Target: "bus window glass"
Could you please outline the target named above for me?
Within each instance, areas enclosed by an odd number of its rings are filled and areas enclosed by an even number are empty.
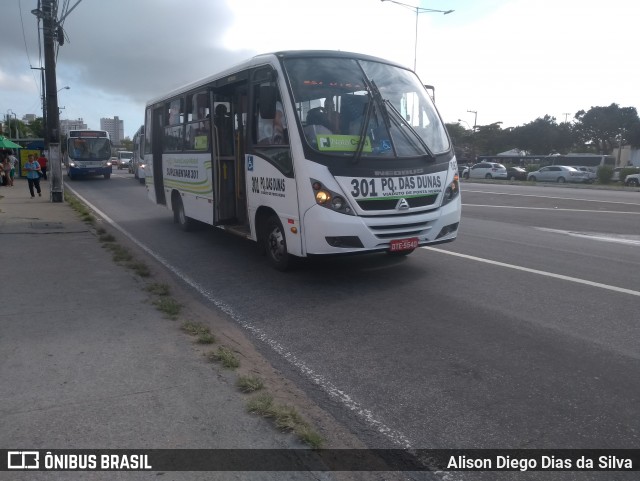
[[[168,125],[172,126],[182,124],[184,120],[184,114],[182,108],[182,99],[175,99],[167,104],[167,115]]]
[[[269,86],[268,82],[263,84],[258,84],[254,86],[254,95],[255,103],[254,107],[256,115],[255,116],[257,122],[253,129],[255,142],[261,145],[282,145],[288,143],[287,124],[284,113],[284,109],[279,94],[276,103],[276,108],[275,117],[272,119],[262,117],[260,111],[260,85]]]
[[[176,151],[183,151],[183,126],[175,126],[173,127],[165,127],[165,131],[163,147],[165,152]]]
[[[144,145],[144,154],[151,154],[151,142],[152,116],[152,112],[150,108],[147,108],[145,115],[145,122]]]
[[[189,96],[187,103],[187,122],[198,121],[210,118],[209,103],[209,97],[207,91],[203,92],[200,92]]]
[[[260,85],[271,85],[268,83],[263,83],[254,85],[254,113],[255,125],[253,125],[253,138],[257,152],[268,158],[273,165],[286,175],[290,175],[293,171],[291,154],[288,145],[289,140],[288,135],[288,126],[285,118],[283,105],[280,96],[277,97],[276,104],[275,115],[273,119],[263,118],[260,112]]]
[[[208,92],[205,91],[187,96],[187,124],[185,128],[185,149],[197,151],[209,151],[210,145],[210,121],[209,98]]]
[[[362,142],[361,157],[399,157],[422,156],[431,153],[439,154],[448,151],[450,147],[446,131],[429,96],[417,77],[411,71],[381,62],[336,58],[293,58],[284,62],[293,93],[298,123],[303,130],[304,138],[311,147],[326,154],[353,157]]]
[[[209,120],[198,122],[192,122],[186,125],[186,150],[208,151],[210,143],[209,139],[210,133],[209,124]]]
[[[109,139],[104,137],[102,138],[71,138],[68,143],[69,153],[69,157],[70,157],[76,160],[85,160],[108,159],[111,154],[111,147]]]

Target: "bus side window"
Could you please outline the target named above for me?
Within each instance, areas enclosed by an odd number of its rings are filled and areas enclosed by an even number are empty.
[[[260,85],[255,85],[254,90],[255,105],[254,106],[254,119],[256,119],[256,123],[254,126],[254,142],[260,145],[288,145],[288,135],[287,124],[282,103],[278,95],[276,102],[275,114],[273,118],[263,118],[260,111]]]
[[[210,123],[209,114],[208,95],[206,91],[187,96],[187,120],[185,146],[186,150],[205,151],[209,151],[211,145],[210,138]]]

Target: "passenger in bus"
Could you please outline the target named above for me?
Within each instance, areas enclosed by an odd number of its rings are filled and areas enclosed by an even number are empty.
[[[287,127],[282,104],[278,101],[276,104],[276,112],[275,116],[273,120],[273,134],[271,140],[271,144],[283,144],[287,143],[286,138],[286,131]]]
[[[329,123],[328,128],[334,133],[340,133],[340,113],[335,110],[335,104],[332,96],[325,99],[324,105]]]
[[[305,136],[311,145],[316,146],[318,141],[317,140],[317,135],[329,135],[334,134],[330,128],[330,121],[326,110],[322,107],[317,107],[312,109],[307,113],[306,122],[304,129]]]
[[[259,118],[260,139],[258,143],[262,145],[266,144],[275,145],[280,145],[287,144],[288,140],[286,119],[283,112],[284,110],[281,102],[279,100],[276,104],[276,111],[273,119],[267,119]]]

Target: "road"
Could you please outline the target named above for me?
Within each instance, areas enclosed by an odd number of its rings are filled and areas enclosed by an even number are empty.
[[[307,261],[285,275],[272,270],[253,244],[208,227],[186,234],[174,227],[169,211],[146,200],[146,191],[129,174],[115,173],[112,178],[66,183],[204,296],[208,301],[246,329],[269,360],[371,447],[454,448],[640,448],[640,327],[638,309],[640,298],[640,193],[545,186],[463,183],[463,217],[457,242],[420,250],[401,260],[380,255]],[[568,474],[578,479],[611,479],[596,473]],[[468,473],[456,473],[456,479],[477,479]]]

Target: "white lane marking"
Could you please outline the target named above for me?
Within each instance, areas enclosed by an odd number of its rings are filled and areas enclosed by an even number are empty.
[[[597,213],[618,214],[625,214],[640,215],[640,212],[618,211],[593,210],[581,209],[573,209],[552,207],[533,207],[511,206],[488,205],[476,204],[469,204],[463,203],[462,206],[465,207],[473,207],[494,208],[511,209],[534,210],[560,211],[575,212]]]
[[[486,191],[482,191],[463,189],[462,192],[468,192],[484,194],[501,195],[505,195],[525,197],[532,197],[546,199],[567,200],[585,202],[607,203],[629,205],[635,205],[640,206],[640,203],[614,201],[591,199],[587,199],[567,197],[545,196],[532,194],[512,193],[500,192]]]
[[[640,291],[633,290],[605,284],[568,276],[510,264],[459,253],[445,250],[439,248],[424,246],[423,249],[463,258],[480,262],[530,273],[558,279],[608,290],[640,297]]]
[[[336,386],[330,381],[314,371],[276,340],[272,339],[261,329],[242,317],[232,307],[216,297],[199,284],[158,254],[139,241],[91,203],[70,187],[66,187],[76,196],[107,222],[155,259],[212,303],[236,322],[274,350],[296,368],[307,378],[321,388],[331,397],[336,400],[363,420],[367,425],[388,438],[397,445],[405,449],[412,449],[411,442],[404,434],[387,426],[370,410],[365,408],[347,393]]]
[[[630,245],[636,245],[640,246],[640,236],[634,236],[614,235],[602,233],[588,232],[581,232],[552,229],[540,227],[534,227],[535,229],[547,232],[556,233],[576,237],[601,241],[619,243]]]

